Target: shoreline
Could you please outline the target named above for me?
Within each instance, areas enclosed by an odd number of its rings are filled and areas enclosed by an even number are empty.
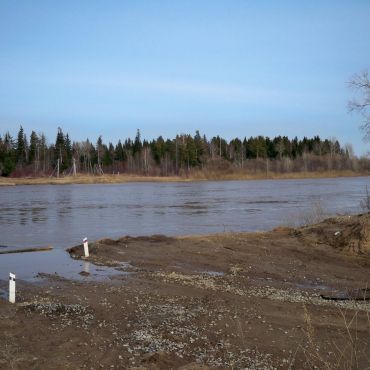
[[[351,340],[356,337],[357,368],[365,368],[368,364],[370,291],[367,287],[370,263],[369,214],[350,217],[336,217],[314,225],[295,229],[277,228],[269,232],[217,234],[194,237],[171,237],[160,235],[97,240],[89,245],[90,253],[87,261],[99,267],[106,266],[115,268],[117,274],[104,281],[93,280],[94,271],[83,266],[82,261],[86,261],[82,244],[68,250],[71,257],[81,262],[81,277],[78,281],[64,278],[56,274],[40,274],[43,283],[37,285],[18,280],[16,305],[0,300],[0,331],[5,334],[0,338],[1,349],[0,368],[54,369],[101,368],[156,370],[161,369],[188,370],[280,368],[324,368],[323,364],[334,364],[336,356],[342,356],[343,361],[352,361]],[[0,288],[5,291],[7,281],[0,281]],[[347,318],[355,318],[355,325],[348,324]],[[307,362],[307,356],[312,356],[314,362]]]
[[[354,177],[369,177],[370,173],[359,173],[351,171],[326,171],[324,172],[305,172],[280,174],[276,173],[271,173],[267,175],[264,173],[251,174],[245,173],[221,174],[217,173],[194,173],[187,177],[181,176],[153,176],[131,175],[124,174],[120,175],[105,175],[99,176],[79,175],[75,177],[71,176],[67,176],[58,178],[52,177],[24,177],[20,178],[4,177],[0,177],[0,186],[35,185],[53,185],[90,184],[117,184],[141,182],[161,183],[182,182],[217,181],[246,181],[261,180],[316,179]]]

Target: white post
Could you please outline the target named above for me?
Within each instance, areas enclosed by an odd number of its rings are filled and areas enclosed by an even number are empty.
[[[9,276],[9,302],[11,303],[15,303],[15,281],[16,277],[15,274],[10,273]]]
[[[89,257],[89,254],[88,241],[86,237],[83,239],[84,251],[85,257]]]

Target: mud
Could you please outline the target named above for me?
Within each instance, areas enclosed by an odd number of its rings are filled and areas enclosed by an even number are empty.
[[[17,302],[14,306],[0,299],[0,369],[199,369],[296,369],[329,368],[339,362],[339,368],[366,369],[369,365],[368,352],[370,337],[369,301],[352,299],[336,300],[321,298],[343,292],[367,291],[370,280],[370,257],[368,247],[368,230],[369,214],[353,217],[329,219],[320,224],[299,229],[283,228],[261,233],[227,233],[214,235],[174,238],[158,235],[150,237],[126,237],[116,240],[105,239],[90,244],[90,263],[113,267],[122,273],[111,277],[110,281],[94,282],[83,276],[84,281],[69,280],[53,275],[41,274],[42,283],[34,284],[18,281]],[[72,258],[82,259],[83,247],[77,246],[68,250]],[[7,282],[2,282],[0,288],[5,290]]]
[[[330,245],[332,247],[348,254],[357,255],[370,255],[370,218],[368,214],[362,215],[337,217],[328,219],[318,225],[310,226],[302,230],[302,235],[305,237],[314,241]]]

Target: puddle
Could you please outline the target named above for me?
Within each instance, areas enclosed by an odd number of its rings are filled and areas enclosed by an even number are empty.
[[[115,275],[129,274],[124,270],[129,267],[126,262],[117,267],[98,266],[88,261],[70,259],[69,253],[59,248],[55,249],[47,252],[9,254],[1,255],[0,262],[0,280],[8,280],[10,271],[16,275],[17,279],[31,282],[35,282],[39,281],[43,274],[47,274],[59,276],[67,279],[84,281],[95,280],[104,280],[109,279]]]
[[[337,291],[334,288],[327,285],[322,284],[313,282],[307,282],[303,283],[295,283],[294,286],[301,289],[313,289],[320,290],[333,291]]]
[[[304,283],[298,283],[292,284],[296,287],[302,289],[310,289],[315,290],[318,294],[319,292],[322,299],[329,300],[339,301],[356,300],[361,301],[370,300],[370,291],[366,288],[354,289],[350,289],[342,288],[338,289],[331,286],[325,285],[319,282],[312,281],[308,281]]]
[[[5,300],[8,301],[9,295],[8,296],[8,291],[0,290],[0,298],[1,300]]]
[[[297,288],[299,289],[323,291],[337,292],[337,290],[331,286],[323,284],[323,282],[319,280],[315,281],[316,280],[307,280],[303,282],[299,282],[289,281],[284,280],[284,282],[278,279],[276,280],[271,277],[256,277],[251,280],[256,283],[260,284],[264,282],[271,283],[282,283],[291,287]]]
[[[207,275],[214,277],[220,276],[224,276],[225,274],[224,272],[214,271],[199,271],[199,273]]]

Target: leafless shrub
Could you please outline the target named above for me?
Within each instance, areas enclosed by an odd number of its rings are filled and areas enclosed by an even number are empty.
[[[294,227],[300,227],[314,224],[318,223],[322,221],[329,216],[322,205],[321,201],[315,201],[309,208],[299,211],[293,214],[286,218],[285,223],[287,226]]]
[[[365,193],[364,198],[360,201],[360,205],[364,212],[370,213],[370,196],[367,184],[365,188]]]

